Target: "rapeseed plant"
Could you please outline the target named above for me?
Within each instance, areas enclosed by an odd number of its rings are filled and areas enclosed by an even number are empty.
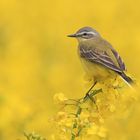
[[[57,131],[58,131],[56,140],[58,139],[63,140],[75,140],[80,139],[84,140],[89,137],[89,138],[92,136],[97,138],[95,139],[108,139],[109,137],[109,131],[110,131],[106,125],[106,120],[107,120],[112,117],[116,116],[120,116],[121,117],[124,112],[127,112],[127,115],[129,115],[129,110],[137,98],[137,94],[132,89],[128,89],[127,85],[121,80],[119,76],[115,79],[110,78],[103,82],[97,84],[90,93],[90,96],[85,98],[85,97],[78,99],[68,99],[63,93],[59,93],[54,95],[54,102],[60,106],[60,110],[52,120],[54,121],[52,121],[56,127]]]

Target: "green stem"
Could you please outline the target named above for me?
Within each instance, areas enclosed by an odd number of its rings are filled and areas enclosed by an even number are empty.
[[[101,92],[102,92],[102,89],[97,89],[99,90],[95,90],[89,95],[92,97]]]
[[[72,134],[71,140],[75,140],[75,136],[76,135]]]
[[[81,114],[82,110],[82,109],[79,105],[78,107],[78,111],[77,109],[76,117],[77,117]]]

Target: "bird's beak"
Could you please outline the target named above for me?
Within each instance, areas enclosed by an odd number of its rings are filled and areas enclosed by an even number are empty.
[[[77,37],[77,34],[70,34],[72,35],[67,35],[67,37]]]

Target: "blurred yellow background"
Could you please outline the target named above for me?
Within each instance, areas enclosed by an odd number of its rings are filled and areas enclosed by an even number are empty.
[[[84,73],[80,62],[77,56],[77,44],[76,40],[65,37],[69,34],[73,33],[78,29],[84,26],[91,26],[101,33],[119,52],[126,64],[128,70],[136,79],[140,78],[140,30],[140,0],[108,0],[104,1],[94,0],[72,0],[68,1],[64,0],[39,0],[41,1],[33,0],[1,0],[0,3],[0,140],[12,139],[14,140],[22,137],[23,131],[35,131],[47,136],[48,136],[51,131],[49,127],[48,118],[52,116],[56,112],[54,103],[53,102],[53,95],[58,92],[63,92],[67,97],[72,98],[83,96],[83,95],[87,89],[84,85],[83,75]]]

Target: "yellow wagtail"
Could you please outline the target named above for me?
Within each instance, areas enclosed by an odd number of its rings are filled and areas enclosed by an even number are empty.
[[[78,53],[82,62],[83,62],[87,74],[94,78],[95,83],[94,84],[91,88],[92,89],[95,84],[99,81],[106,79],[109,75],[114,76],[120,75],[125,82],[130,86],[133,82],[133,80],[125,74],[126,68],[124,63],[120,56],[117,52],[112,46],[111,44],[101,37],[101,36],[97,31],[90,27],[83,27],[74,34],[68,35],[68,37],[73,37],[77,39],[79,43],[78,48]]]

